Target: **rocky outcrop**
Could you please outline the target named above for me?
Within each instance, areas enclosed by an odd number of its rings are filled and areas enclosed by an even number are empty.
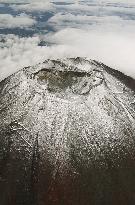
[[[135,81],[129,77],[98,62],[86,59],[78,58],[73,59],[53,60],[49,60],[35,66],[25,68],[16,73],[4,80],[0,84],[0,145],[1,149],[0,166],[0,205],[109,205],[130,205],[135,204]]]

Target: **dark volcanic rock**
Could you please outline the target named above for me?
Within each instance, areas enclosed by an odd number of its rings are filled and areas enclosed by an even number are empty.
[[[135,205],[135,92],[135,81],[121,73],[110,68],[98,62],[79,58],[75,59],[55,60],[48,60],[41,64],[31,67],[25,68],[4,80],[0,84],[0,146],[1,150],[0,161],[0,204],[3,205]]]

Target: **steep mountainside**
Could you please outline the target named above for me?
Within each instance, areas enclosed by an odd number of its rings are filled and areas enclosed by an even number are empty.
[[[98,62],[80,58],[75,59],[48,60],[33,67],[28,67],[23,69],[4,80],[0,84],[0,147],[1,151],[0,164],[0,204],[3,205],[135,205],[135,80]]]

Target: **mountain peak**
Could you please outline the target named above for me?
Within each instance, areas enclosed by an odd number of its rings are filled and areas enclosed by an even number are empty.
[[[49,60],[34,66],[25,68],[21,70],[4,80],[0,84],[0,99],[1,103],[0,108],[0,143],[2,147],[2,161],[3,165],[2,174],[2,187],[6,190],[10,190],[11,196],[15,196],[16,204],[57,205],[71,205],[108,204],[112,205],[129,204],[135,199],[133,193],[135,178],[133,175],[135,168],[135,146],[134,142],[135,132],[135,99],[134,90],[135,81],[121,73],[99,62],[83,58],[76,58],[53,60]],[[2,204],[6,203],[3,200],[7,200],[6,205],[12,201],[5,190],[2,200]],[[125,175],[129,180],[128,194],[126,191]]]

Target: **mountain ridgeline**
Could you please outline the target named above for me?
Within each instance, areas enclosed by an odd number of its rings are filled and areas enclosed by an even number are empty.
[[[10,76],[0,83],[0,204],[3,205],[135,205],[135,80],[99,62],[82,58],[69,58],[71,59],[49,60],[34,66],[25,68]]]

